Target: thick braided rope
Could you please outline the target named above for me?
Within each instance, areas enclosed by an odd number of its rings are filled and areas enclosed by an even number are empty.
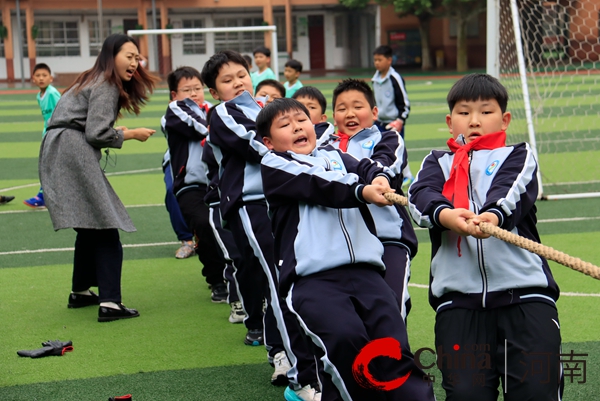
[[[600,267],[594,265],[590,263],[556,250],[552,247],[541,244],[485,222],[480,222],[479,226],[481,231],[491,235],[501,240],[529,251],[545,258],[551,260],[597,279],[600,279]],[[387,193],[383,196],[389,201],[405,206],[409,203],[406,197],[393,193]]]
[[[398,204],[402,206],[406,206],[408,205],[408,201],[407,197],[406,197],[392,192],[384,193],[384,197],[389,201]]]
[[[536,242],[523,237],[488,223],[484,222],[480,222],[479,226],[481,231],[491,235],[506,242],[527,250],[545,258],[551,260],[597,279],[600,279],[600,267],[594,265],[590,263],[564,253],[553,248]]]

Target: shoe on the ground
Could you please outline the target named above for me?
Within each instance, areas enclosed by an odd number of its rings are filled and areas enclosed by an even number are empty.
[[[405,177],[403,180],[402,185],[402,189],[405,193],[413,182],[414,181],[414,177]]]
[[[227,287],[225,283],[220,283],[212,285],[211,296],[211,298],[212,302],[217,303],[227,303],[228,293]]]
[[[132,395],[130,394],[129,394],[122,396],[111,397],[110,396],[109,401],[132,401]]]
[[[45,203],[44,198],[42,193],[41,193],[36,196],[25,200],[24,199],[23,203],[28,206],[32,208],[45,208]]]
[[[91,295],[86,295],[70,293],[68,301],[68,308],[78,308],[90,306],[100,304],[98,295],[91,291],[90,290]]]
[[[181,246],[176,252],[175,257],[178,259],[186,259],[195,254],[194,245],[193,241],[181,241]]]
[[[247,333],[245,337],[244,342],[246,345],[255,346],[264,345],[263,330],[261,329],[248,329]]]
[[[132,401],[132,395],[130,394],[129,394],[122,396],[111,397],[110,396],[109,401]]]
[[[117,304],[119,305],[119,309],[110,308],[101,306],[99,309],[98,322],[105,322],[137,317],[141,315],[139,313],[137,310],[128,308],[121,304]]]
[[[275,369],[272,375],[271,380],[272,385],[287,385],[289,381],[287,376],[287,372],[291,369],[290,363],[285,351],[279,351],[273,358],[273,365]]]
[[[8,203],[15,199],[15,197],[13,196],[4,196],[0,195],[0,205]]]
[[[231,309],[229,319],[228,319],[230,323],[242,323],[246,317],[246,314],[240,301],[235,301],[230,304]]]
[[[286,401],[321,401],[321,392],[317,389],[311,385],[307,385],[298,390],[294,390],[288,386],[284,392],[284,397]]]

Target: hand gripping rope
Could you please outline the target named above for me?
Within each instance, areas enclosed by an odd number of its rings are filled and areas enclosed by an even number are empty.
[[[481,231],[497,238],[501,240],[529,251],[545,258],[553,261],[600,280],[600,267],[594,265],[590,263],[556,250],[549,246],[541,244],[485,222],[480,222],[479,227]],[[408,206],[408,198],[394,193],[385,193],[384,196],[388,201],[404,206]]]

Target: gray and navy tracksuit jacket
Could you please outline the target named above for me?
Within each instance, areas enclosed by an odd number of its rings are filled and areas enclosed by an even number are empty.
[[[275,257],[279,270],[280,296],[285,296],[293,282],[300,276],[305,276],[345,265],[354,264],[385,270],[382,260],[383,248],[381,242],[375,235],[375,226],[367,210],[362,193],[365,184],[370,183],[378,174],[393,178],[393,171],[369,159],[359,160],[348,154],[332,148],[315,149],[310,155],[301,155],[290,152],[269,152],[262,159],[262,172],[264,191],[269,207],[275,244]]]
[[[207,185],[206,170],[206,165],[202,162],[203,142],[208,134],[206,119],[206,110],[210,107],[210,103],[205,102],[201,108],[192,99],[185,99],[181,101],[172,101],[169,105],[165,114],[161,120],[161,128],[166,137],[168,142],[171,166],[174,177],[173,184],[173,193],[178,196],[187,190]]]
[[[395,131],[380,132],[374,124],[371,128],[364,129],[357,133],[348,140],[346,152],[358,158],[368,158],[378,162],[392,170],[395,176],[390,185],[401,194],[402,172],[407,163],[407,155],[402,137]],[[375,221],[377,237],[384,243],[397,243],[408,250],[411,259],[417,254],[417,239],[406,208],[396,205],[390,207],[382,208],[372,205],[367,206]],[[339,148],[338,136],[330,135],[328,145]]]
[[[409,206],[412,217],[418,225],[429,228],[432,245],[429,298],[431,306],[438,312],[448,308],[462,308],[482,310],[526,302],[544,302],[554,305],[559,296],[559,289],[544,258],[493,237],[481,240],[471,236],[461,237],[439,224],[439,213],[445,208],[453,208],[452,203],[442,195],[443,186],[450,175],[454,152],[433,150],[424,160],[421,168],[409,190]],[[491,150],[479,150],[470,152],[469,181],[468,191],[470,203],[469,209],[477,214],[489,211],[499,217],[499,227],[534,241],[541,242],[536,227],[536,208],[535,203],[538,193],[537,164],[529,144],[523,143]]]
[[[332,123],[326,122],[320,122],[322,123],[315,124],[314,127],[317,139],[317,145],[319,145],[320,141],[327,140],[327,137],[328,138],[335,133],[335,128]]]
[[[404,79],[397,73],[393,67],[391,67],[383,80],[378,70],[372,78],[372,84],[375,96],[376,104],[378,108],[378,120],[385,124],[393,121],[399,118],[404,122],[408,118],[410,111],[410,103],[408,98]]]
[[[260,172],[260,164],[262,156],[269,151],[256,134],[255,129],[255,119],[262,108],[247,91],[231,100],[220,104],[213,111],[210,122],[211,134],[208,140],[213,147],[214,155],[219,165],[220,206],[222,218],[227,220],[229,213],[234,212],[247,202],[265,202],[264,197]]]

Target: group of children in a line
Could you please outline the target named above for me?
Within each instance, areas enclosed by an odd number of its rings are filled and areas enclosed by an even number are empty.
[[[285,400],[435,400],[430,380],[411,353],[405,325],[410,308],[408,289],[411,259],[417,254],[417,240],[406,208],[388,202],[384,193],[401,192],[406,173],[407,155],[402,133],[409,110],[403,81],[391,66],[391,55],[386,48],[375,51],[375,65],[384,65],[373,78],[374,91],[363,81],[347,78],[334,89],[332,104],[335,128],[327,121],[325,96],[314,87],[301,87],[289,98],[260,92],[261,84],[252,80],[248,62],[237,52],[225,50],[210,57],[201,72],[191,67],[179,67],[168,76],[171,101],[160,124],[168,140],[174,195],[187,224],[199,239],[196,249],[215,302],[227,299],[232,305],[231,322],[243,321],[247,330],[244,342],[249,345],[265,345],[274,370],[272,384],[286,384]],[[451,151],[432,151],[425,159],[408,192],[410,214],[417,224],[428,228],[432,241],[430,302],[436,311],[436,349],[445,351],[475,344],[488,344],[489,362],[459,368],[438,362],[448,400],[496,400],[501,380],[507,400],[560,400],[562,393],[562,375],[559,362],[560,330],[556,308],[558,288],[544,259],[482,234],[478,226],[482,220],[538,241],[534,204],[537,194],[536,163],[528,144],[505,145],[505,133],[510,121],[506,91],[496,79],[482,73],[460,78],[448,95],[450,114],[445,118],[452,137],[448,142]],[[357,366],[358,357],[375,340],[390,339],[395,346],[371,357],[369,364]],[[548,355],[548,382],[526,375],[540,354]],[[204,98],[204,85],[219,104],[211,108]],[[394,99],[398,96],[405,98],[403,109]],[[263,58],[254,56],[259,69]]]
[[[247,63],[239,53],[225,50],[209,58],[195,84],[205,84],[213,98],[221,102],[206,115],[196,106],[178,114],[199,124],[197,141],[207,166],[214,165],[205,188],[212,193],[210,223],[231,235],[221,254],[237,255],[219,263],[231,267],[229,295],[239,297],[245,313],[246,345],[266,344],[269,360],[275,368],[271,382],[289,384],[284,393],[286,400],[375,400],[379,399],[434,400],[431,384],[410,351],[405,324],[410,305],[408,286],[411,260],[417,252],[416,237],[406,208],[390,204],[382,194],[401,190],[408,158],[401,133],[409,107],[397,111],[394,119],[380,117],[378,103],[392,109],[393,100],[380,100],[379,90],[394,91],[398,80],[392,68],[373,77],[375,91],[361,80],[346,79],[333,92],[333,119],[338,132],[326,119],[326,98],[314,87],[302,87],[291,98],[260,93],[260,84],[254,89]],[[411,216],[421,225],[430,228],[433,250],[430,299],[437,311],[436,344],[442,351],[456,344],[491,343],[495,353],[490,366],[473,366],[455,373],[452,366],[439,365],[448,399],[496,399],[501,378],[510,373],[506,387],[516,399],[558,399],[562,384],[558,357],[560,338],[555,303],[559,293],[544,259],[489,238],[477,228],[481,220],[507,228],[539,241],[533,221],[536,192],[535,162],[527,145],[506,146],[502,140],[486,143],[492,138],[501,137],[511,119],[506,109],[507,93],[497,80],[481,73],[461,79],[450,92],[447,123],[453,137],[449,142],[451,152],[433,151],[426,159],[409,192]],[[353,369],[355,359],[371,341],[388,337],[397,341],[399,359],[376,358],[360,373]],[[551,353],[550,384],[521,379],[539,351]],[[402,385],[383,391],[360,380],[367,373],[383,384],[403,377]],[[484,375],[485,389],[473,385],[472,375]],[[166,128],[170,145],[177,131]],[[508,352],[506,367],[498,354]],[[456,160],[468,151],[471,159]],[[533,341],[527,333],[540,333]],[[510,350],[503,350],[505,338]],[[502,255],[514,255],[508,261]]]

